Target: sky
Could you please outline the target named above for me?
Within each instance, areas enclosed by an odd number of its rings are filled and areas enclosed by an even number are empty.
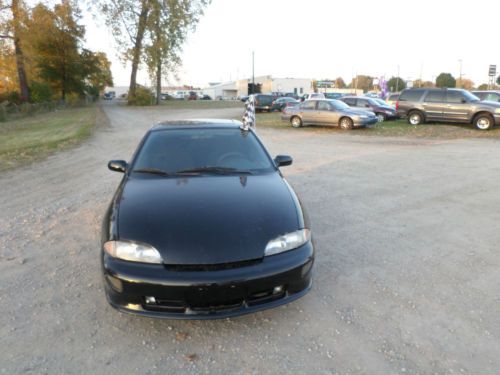
[[[500,46],[498,42],[498,23],[494,21],[500,10],[500,0],[476,0],[472,2],[441,0],[376,0],[337,1],[329,0],[212,0],[195,31],[190,33],[182,55],[183,64],[178,73],[179,81],[174,78],[164,84],[188,84],[204,88],[211,82],[221,82],[252,77],[252,50],[255,54],[255,75],[320,79],[342,77],[347,83],[357,74],[389,77],[399,75],[406,80],[434,80],[440,72],[449,72],[458,79],[461,64],[463,77],[473,80],[477,85],[488,81],[488,66],[496,63],[500,75]],[[129,85],[130,69],[119,61],[113,37],[105,26],[86,13],[83,21],[87,30],[87,48],[106,52],[111,60],[115,86]],[[145,72],[140,72],[137,83],[149,85],[149,78]]]

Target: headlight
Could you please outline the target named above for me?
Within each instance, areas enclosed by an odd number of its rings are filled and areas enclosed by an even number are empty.
[[[118,258],[124,260],[136,262],[151,263],[161,264],[163,262],[161,256],[157,250],[150,245],[127,241],[108,241],[103,246],[106,253],[115,258]]]
[[[302,229],[297,231],[283,235],[270,241],[267,245],[265,249],[265,256],[273,255],[291,250],[297,248],[301,246],[310,240],[311,236],[309,229]]]
[[[359,118],[364,119],[368,118],[368,116],[366,115],[359,115]]]
[[[500,108],[496,108],[495,111],[495,113],[500,113]]]
[[[392,114],[395,112],[391,110],[386,110],[385,113],[388,114]]]

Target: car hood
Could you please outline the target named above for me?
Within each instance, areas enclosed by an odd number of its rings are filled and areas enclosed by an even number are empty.
[[[485,100],[486,101],[482,101],[476,102],[476,105],[485,107],[487,106],[489,107],[500,108],[500,102],[491,101]]]
[[[302,213],[295,195],[289,186],[279,174],[274,172],[266,175],[222,176],[203,176],[180,178],[133,177],[126,180],[117,203],[118,207],[118,238],[132,240],[149,244],[155,247],[161,254],[165,264],[195,265],[229,263],[262,258],[268,241],[280,235],[294,231],[303,226]]]

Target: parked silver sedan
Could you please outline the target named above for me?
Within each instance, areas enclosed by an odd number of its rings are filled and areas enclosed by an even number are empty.
[[[365,110],[351,108],[346,104],[338,100],[321,99],[323,100],[307,100],[300,104],[293,107],[288,107],[284,109],[281,116],[282,120],[290,122],[292,126],[296,128],[308,125],[326,125],[337,126],[343,129],[351,129],[355,127],[359,127],[371,125],[377,123],[377,118],[373,112]]]

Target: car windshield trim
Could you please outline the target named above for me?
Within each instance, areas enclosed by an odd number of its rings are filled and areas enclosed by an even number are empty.
[[[177,171],[173,174],[181,175],[182,174],[191,174],[189,173],[196,174],[206,173],[223,174],[255,174],[250,170],[246,170],[228,167],[212,166],[204,166]]]

